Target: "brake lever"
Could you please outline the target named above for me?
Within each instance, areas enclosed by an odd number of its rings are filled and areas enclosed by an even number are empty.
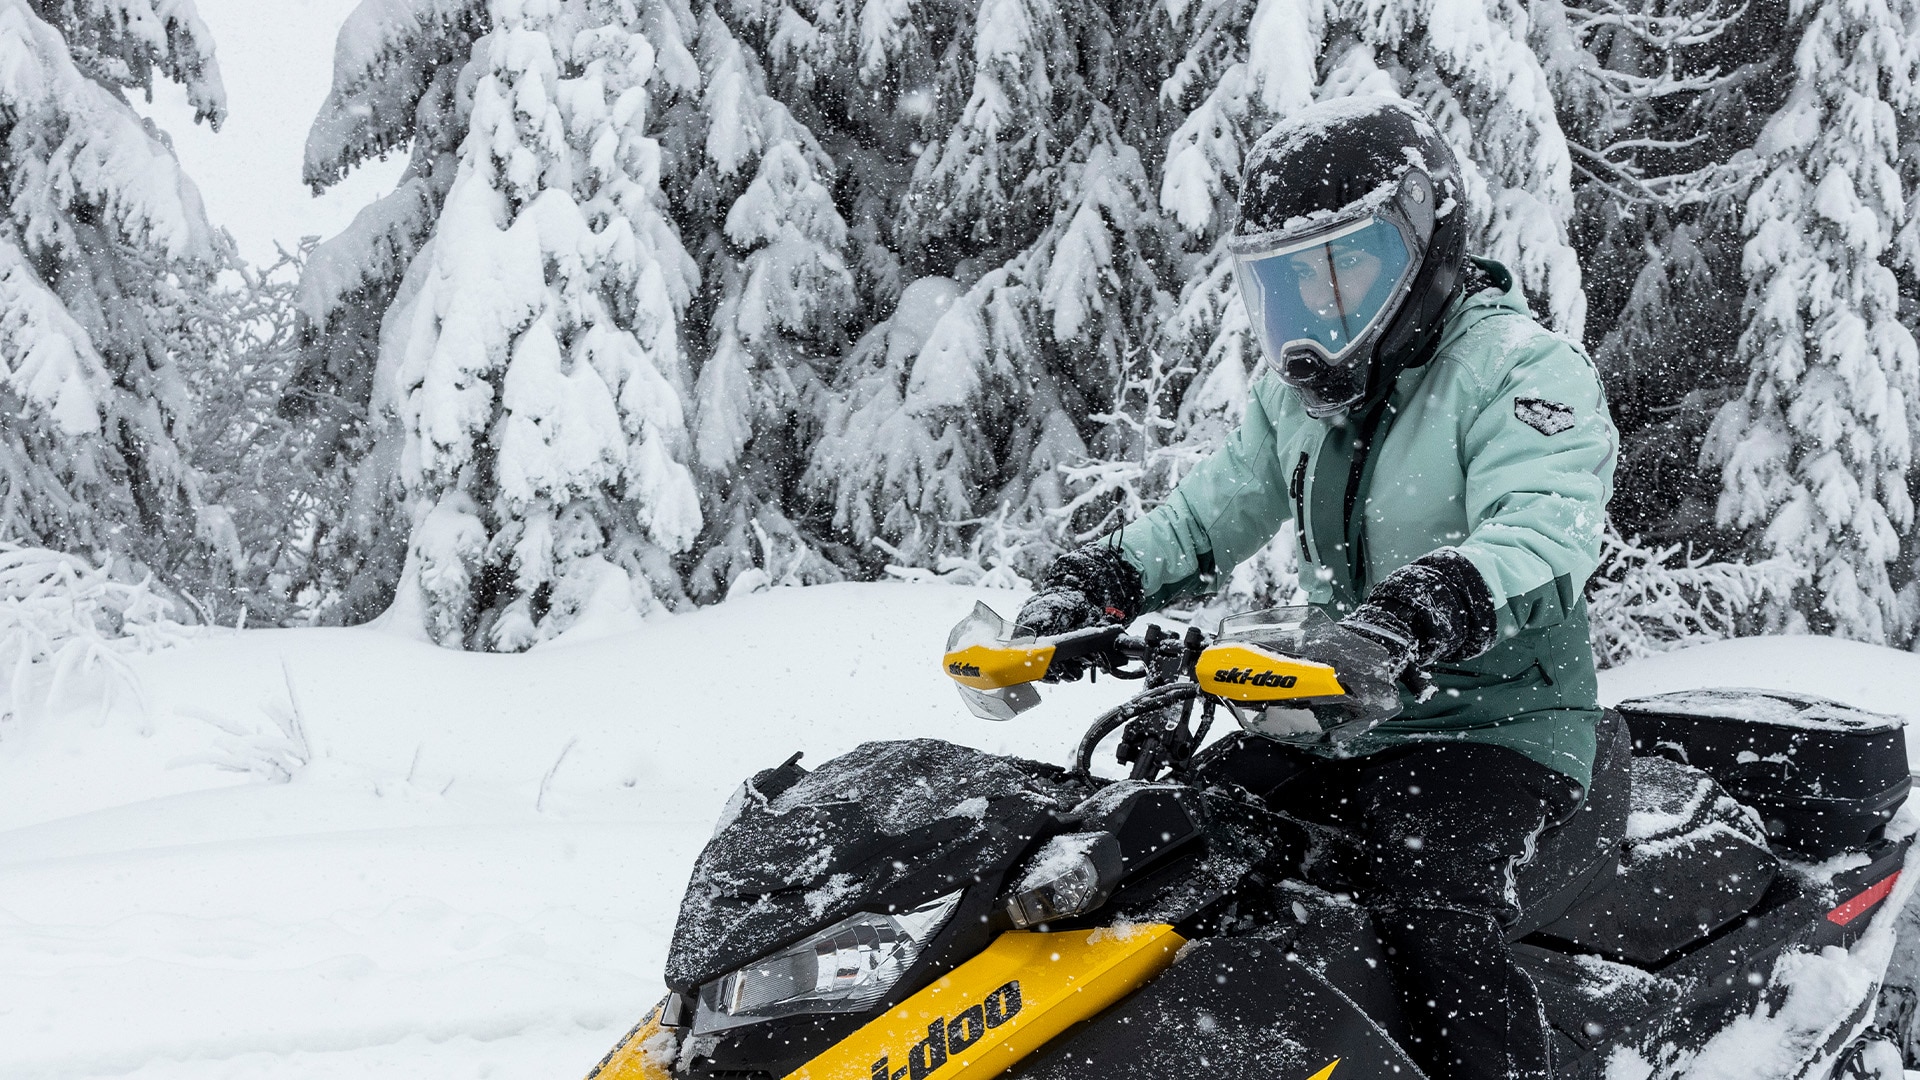
[[[1401,673],[1398,681],[1413,695],[1416,702],[1424,703],[1432,697],[1437,690],[1435,683],[1427,672],[1419,669],[1417,665],[1409,664]]]

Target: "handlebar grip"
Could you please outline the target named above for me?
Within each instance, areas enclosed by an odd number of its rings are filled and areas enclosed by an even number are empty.
[[[1089,628],[1040,639],[1042,643],[1054,645],[1056,659],[1066,661],[1094,660],[1114,651],[1114,645],[1124,636],[1124,627],[1116,625]]]

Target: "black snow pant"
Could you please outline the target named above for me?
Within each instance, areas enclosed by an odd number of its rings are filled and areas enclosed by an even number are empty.
[[[1550,1075],[1550,1035],[1537,989],[1509,951],[1504,931],[1520,915],[1514,882],[1516,867],[1530,858],[1541,830],[1566,819],[1580,805],[1581,789],[1570,779],[1508,748],[1482,744],[1429,741],[1358,758],[1329,760],[1269,744],[1255,754],[1291,756],[1300,767],[1280,770],[1287,778],[1265,793],[1271,806],[1298,817],[1337,826],[1361,839],[1365,864],[1354,881],[1380,930],[1406,1014],[1412,1043],[1407,1049],[1435,1080],[1546,1080]]]

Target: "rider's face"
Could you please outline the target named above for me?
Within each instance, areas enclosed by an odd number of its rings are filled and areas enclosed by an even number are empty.
[[[1309,249],[1290,256],[1301,300],[1311,311],[1323,317],[1352,314],[1355,307],[1372,292],[1381,275],[1383,264],[1379,257],[1366,251],[1329,246]]]

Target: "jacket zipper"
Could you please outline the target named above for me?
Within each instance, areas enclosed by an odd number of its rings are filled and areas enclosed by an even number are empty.
[[[1311,455],[1304,450],[1300,455],[1292,477],[1289,493],[1294,505],[1294,519],[1296,524],[1298,545],[1302,558],[1309,562],[1314,561],[1310,548],[1306,524],[1305,483]]]

